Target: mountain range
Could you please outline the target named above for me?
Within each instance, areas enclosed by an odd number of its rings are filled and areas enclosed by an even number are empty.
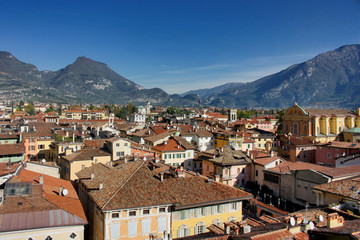
[[[149,101],[153,104],[177,106],[192,106],[205,105],[223,107],[235,107],[240,108],[249,107],[282,108],[290,106],[296,101],[301,106],[309,106],[314,103],[325,104],[335,107],[353,108],[359,106],[360,96],[359,92],[360,88],[360,44],[342,46],[335,50],[324,53],[302,63],[293,65],[279,72],[248,83],[230,83],[209,89],[193,90],[181,95],[170,95],[159,88],[146,89],[139,85],[123,77],[109,68],[106,64],[95,61],[85,57],[80,57],[73,63],[57,71],[39,71],[36,66],[21,62],[8,52],[0,52],[0,100],[36,100],[42,102],[75,103],[106,103],[125,104],[129,102],[142,103]]]

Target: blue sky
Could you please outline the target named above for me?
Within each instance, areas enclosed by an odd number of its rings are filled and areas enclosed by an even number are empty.
[[[213,87],[230,82],[248,82],[279,71],[289,66],[309,59],[323,52],[335,49],[343,45],[360,43],[360,0],[296,0],[292,1],[246,0],[163,0],[73,1],[32,1],[2,0],[0,4],[0,50],[10,52],[21,61],[34,64],[41,70],[58,70],[75,61],[77,57],[83,56],[105,63],[112,69],[121,75],[147,88],[159,87],[170,93],[182,93],[188,90]]]

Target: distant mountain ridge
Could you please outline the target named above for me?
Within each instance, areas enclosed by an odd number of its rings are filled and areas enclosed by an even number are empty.
[[[229,83],[214,88],[195,90],[179,95],[170,95],[158,88],[147,89],[127,79],[110,69],[107,65],[85,57],[80,57],[73,63],[57,71],[39,71],[35,65],[21,62],[8,52],[0,52],[0,100],[25,100],[30,99],[42,102],[75,103],[106,103],[125,104],[129,102],[142,103],[149,101],[154,104],[177,106],[196,106],[203,105],[222,107],[235,107],[239,108],[248,107],[284,108],[290,106],[295,100],[301,106],[310,106],[315,102],[329,103],[332,107],[351,108],[360,106],[360,48],[360,44],[342,46],[335,50],[324,53],[302,63],[293,65],[279,72],[248,83]]]
[[[202,89],[194,90],[189,91],[182,94],[181,95],[181,96],[185,96],[189,94],[195,94],[200,96],[201,97],[206,97],[212,94],[220,93],[224,90],[235,87],[238,87],[244,84],[245,83],[239,82],[237,83],[235,82],[231,83],[229,83],[218,86],[211,88]]]
[[[75,62],[57,71],[40,71],[33,65],[21,62],[8,52],[0,52],[0,97],[3,99],[12,99],[16,100],[23,99],[34,99],[43,102],[78,103],[108,103],[125,104],[129,102],[142,103],[149,101],[153,103],[161,103],[175,105],[185,102],[185,104],[193,104],[190,100],[184,99],[177,95],[170,95],[158,88],[147,89],[127,79],[110,69],[107,65],[85,57],[78,57]]]
[[[327,107],[342,107],[351,108],[360,106],[360,44],[342,46],[335,50],[320,54],[312,59],[299,64],[293,65],[286,69],[279,72],[262,78],[258,80],[235,87],[231,87],[226,89],[203,96],[207,105],[211,105],[233,107],[270,107],[281,108],[290,106],[295,101],[302,106],[310,106],[317,102],[325,103]]]

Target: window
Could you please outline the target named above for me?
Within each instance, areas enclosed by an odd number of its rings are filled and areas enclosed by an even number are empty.
[[[328,153],[328,157],[330,160],[331,157],[331,153]]]
[[[161,213],[166,212],[166,208],[165,207],[161,207],[160,209],[159,207],[159,212]]]
[[[112,213],[112,218],[119,218],[119,213]]]
[[[128,143],[124,143],[124,146],[128,146]]]
[[[128,236],[136,236],[137,234],[137,221],[135,220],[131,221],[131,220],[127,222],[128,226]]]
[[[34,151],[35,150],[35,146],[29,146],[29,151]]]
[[[45,145],[41,144],[39,146],[38,144],[38,149],[45,149]]]
[[[181,213],[180,219],[183,220],[187,219],[188,217],[188,212],[189,214],[188,210],[181,210],[181,211],[180,215]]]
[[[202,222],[201,222],[197,224],[195,228],[195,234],[200,234],[205,232],[206,231],[206,227],[204,223]]]
[[[129,211],[129,216],[136,216],[136,211]]]
[[[151,214],[150,213],[150,209],[143,209],[143,215]]]
[[[162,217],[161,217],[159,218],[158,219],[158,232],[162,232],[166,230],[166,218]]]
[[[298,124],[295,122],[293,125],[293,132],[296,134],[298,134]]]
[[[185,237],[190,235],[190,230],[187,225],[184,225],[180,226],[177,232],[177,237]]]
[[[217,219],[213,221],[213,224],[218,226],[222,227],[222,223],[220,219]]]
[[[258,171],[257,169],[255,173],[256,177],[258,176]]]
[[[30,138],[30,143],[34,143],[35,141],[35,139],[34,138]]]
[[[269,182],[278,184],[279,183],[278,176],[272,175],[273,174],[264,173],[264,180],[269,181]]]
[[[120,236],[120,224],[118,223],[116,224],[112,224],[110,228],[111,234],[111,238],[119,238]]]
[[[120,156],[120,152],[116,152],[116,156],[119,157]]]
[[[118,143],[116,143],[116,147],[119,147],[121,145]]]
[[[151,225],[151,220],[150,218],[148,219],[144,219],[140,222],[142,222],[142,234],[145,235],[150,233],[151,231],[150,227]]]
[[[230,205],[230,210],[235,211],[237,210],[237,206],[236,202],[232,203]]]

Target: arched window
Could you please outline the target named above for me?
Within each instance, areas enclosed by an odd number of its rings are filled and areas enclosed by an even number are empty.
[[[181,225],[178,230],[177,233],[177,237],[185,237],[190,235],[190,230],[187,225]]]
[[[220,219],[215,219],[213,222],[213,224],[218,226],[222,227],[222,223]]]
[[[294,134],[298,134],[298,123],[296,122],[294,122],[293,127],[293,132]]]
[[[200,234],[206,232],[206,224],[205,226],[204,222],[200,222],[196,225],[195,230],[195,234]]]

